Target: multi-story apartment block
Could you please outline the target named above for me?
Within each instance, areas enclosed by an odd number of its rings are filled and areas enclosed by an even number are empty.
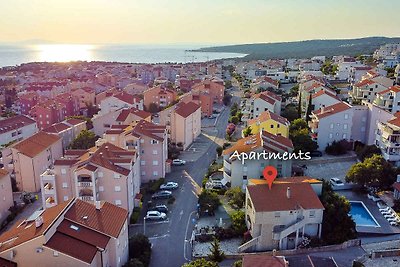
[[[123,148],[130,150],[134,149],[138,153],[140,164],[140,175],[142,183],[146,183],[152,180],[165,177],[167,170],[168,146],[168,138],[166,126],[157,125],[151,122],[142,120],[128,125],[114,125],[111,129],[106,131],[103,137],[106,141]]]
[[[331,90],[321,90],[311,95],[312,112],[313,111],[319,109],[323,107],[331,106],[331,105],[339,103],[341,101],[337,96],[335,92]],[[308,106],[309,102],[307,100],[305,103],[305,110],[308,110]]]
[[[263,76],[258,78],[251,84],[251,87],[255,89],[255,90],[260,89],[266,90],[266,89],[270,88],[275,89],[275,90],[279,88],[279,81],[273,79],[267,76]]]
[[[223,183],[230,183],[232,187],[238,186],[241,187],[247,185],[248,179],[255,178],[263,178],[262,172],[266,166],[274,166],[278,172],[278,177],[287,177],[291,176],[292,170],[292,159],[285,160],[273,157],[265,160],[250,159],[244,161],[244,163],[233,154],[240,153],[261,153],[264,151],[267,153],[291,153],[293,150],[293,145],[290,139],[280,135],[274,135],[265,131],[263,131],[258,134],[243,138],[238,140],[233,146],[228,148],[223,151]]]
[[[3,163],[5,167],[10,173],[11,177],[16,180],[16,185],[20,191],[37,192],[40,190],[40,175],[48,168],[53,165],[54,160],[61,157],[63,152],[62,143],[62,139],[55,135],[43,132],[39,132],[34,135],[10,146],[2,151],[3,153]]]
[[[288,249],[296,249],[305,236],[317,237],[321,238],[322,227],[322,223],[324,207],[310,184],[306,182],[290,182],[290,178],[283,183],[274,182],[270,190],[266,184],[256,185],[249,185],[246,189],[246,201],[245,205],[246,211],[246,224],[250,232],[253,239],[238,248],[243,251],[251,249],[256,251],[277,249],[281,250]]]
[[[287,119],[281,116],[269,111],[263,111],[257,118],[253,119],[247,121],[247,126],[251,128],[251,134],[258,134],[262,131],[265,131],[275,135],[281,135],[288,138],[289,136],[289,127],[290,123]]]
[[[0,197],[1,195],[0,204],[0,224],[6,219],[9,213],[9,211],[8,211],[10,207],[14,206],[14,202],[12,190],[11,179],[9,173],[9,172],[4,169],[0,168]]]
[[[24,139],[33,135],[38,131],[36,123],[33,119],[23,115],[18,115],[13,117],[1,120],[0,121],[0,146],[23,140]]]
[[[134,108],[124,108],[115,111],[111,111],[105,114],[97,114],[92,118],[93,126],[93,130],[96,135],[101,136],[108,130],[110,129],[112,125],[128,125],[135,121],[144,120],[151,121],[151,113],[141,110]]]
[[[225,88],[223,84],[216,82],[214,82],[209,80],[205,80],[200,83],[193,85],[192,90],[193,95],[200,94],[206,94],[210,95],[214,103],[222,104],[223,103],[224,93]]]
[[[400,116],[393,119],[385,122],[378,122],[378,130],[376,133],[376,138],[375,143],[381,150],[383,157],[387,160],[393,163],[397,166],[400,166]]]
[[[398,85],[396,86],[392,86],[385,90],[378,93],[377,94],[373,104],[375,104],[382,109],[394,114],[399,111],[400,111],[400,86]]]
[[[40,175],[40,184],[43,203],[44,208],[52,207],[75,197],[88,202],[93,203],[97,201],[107,201],[128,210],[129,214],[138,203],[137,195],[140,189],[140,182],[138,154],[134,151],[129,151],[106,142],[87,150],[74,150],[66,151],[64,157],[56,160],[53,167],[46,170]]]
[[[59,123],[54,124],[51,126],[47,128],[43,129],[43,131],[50,134],[54,134],[62,138],[62,142],[63,146],[64,149],[68,147],[74,139],[78,136],[80,132],[87,129],[86,125],[86,121],[78,119],[68,119],[64,121]]]
[[[83,88],[79,88],[72,90],[71,91],[71,95],[79,99],[79,105],[80,109],[84,109],[85,108],[89,105],[95,105],[95,91],[93,88],[89,87],[81,87]]]
[[[77,199],[73,199],[48,209],[34,212],[30,217],[16,224],[0,236],[0,262],[4,262],[5,266],[41,266],[45,267],[56,266],[71,266],[84,267],[91,266],[96,267],[111,266],[122,267],[129,258],[127,210],[107,202],[98,202],[91,204]]]
[[[176,102],[178,96],[176,92],[170,89],[164,88],[160,86],[157,86],[144,91],[144,105],[148,111],[149,109],[151,104],[153,104],[158,108],[164,108]]]
[[[367,102],[372,103],[376,97],[378,93],[379,93],[388,89],[388,87],[375,81],[371,79],[365,79],[353,85],[353,90],[351,93],[352,98],[359,101],[364,100],[369,101]]]
[[[120,92],[122,93],[115,94],[111,96],[107,97],[101,101],[99,106],[100,108],[100,114],[106,114],[110,112],[118,110],[122,108],[135,108],[141,110],[143,110],[143,99],[136,95],[132,95],[125,92]]]
[[[259,117],[261,113],[266,111],[270,111],[276,114],[280,115],[282,102],[282,98],[274,93],[266,91],[256,94],[246,101],[245,105],[242,110],[243,115],[242,117],[242,121],[245,121]]]

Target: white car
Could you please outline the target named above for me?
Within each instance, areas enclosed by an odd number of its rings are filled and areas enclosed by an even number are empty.
[[[185,165],[186,163],[186,161],[184,160],[179,159],[175,159],[172,161],[172,165],[180,166],[181,165]]]
[[[340,179],[336,178],[331,178],[330,180],[330,184],[333,186],[343,186],[344,184]]]
[[[167,182],[167,183],[160,185],[160,189],[162,190],[166,190],[177,189],[178,187],[178,183],[174,182]]]
[[[165,213],[157,211],[148,211],[145,218],[147,220],[164,220],[168,217],[167,216]]]

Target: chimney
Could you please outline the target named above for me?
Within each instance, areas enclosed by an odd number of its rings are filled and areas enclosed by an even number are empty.
[[[100,210],[101,208],[101,202],[99,201],[95,201],[95,206],[97,210]]]
[[[286,195],[289,200],[291,197],[291,192],[290,187],[287,187]]]

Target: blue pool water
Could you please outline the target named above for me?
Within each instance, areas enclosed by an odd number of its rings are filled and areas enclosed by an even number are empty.
[[[358,201],[359,202],[350,202],[351,207],[350,214],[355,222],[357,227],[358,226],[381,227],[380,226],[376,221],[374,217],[370,213],[366,207],[363,203]]]

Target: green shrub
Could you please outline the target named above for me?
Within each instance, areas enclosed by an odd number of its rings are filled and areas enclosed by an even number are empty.
[[[135,235],[129,239],[129,253],[130,259],[132,259],[136,258],[141,262],[142,262],[145,267],[149,266],[151,255],[151,244],[146,236],[142,234],[137,234]]]
[[[138,221],[140,214],[141,209],[139,207],[135,207],[133,210],[133,211],[130,218],[130,224],[134,224]]]
[[[229,201],[228,204],[234,208],[239,209],[243,208],[245,200],[245,193],[243,192],[242,191],[240,187],[235,187],[228,189],[225,194]]]
[[[217,193],[210,190],[204,189],[206,190],[202,190],[201,194],[199,196],[200,211],[204,213],[207,209],[211,214],[217,209],[220,204],[220,201]]]
[[[231,225],[232,229],[234,230],[236,234],[241,236],[247,231],[247,227],[245,221],[245,212],[240,210],[239,210],[237,211],[236,211],[231,214],[230,215],[232,224]]]
[[[165,178],[161,178],[157,180],[153,180],[148,183],[148,193],[152,194],[158,191],[160,186],[165,182]]]

